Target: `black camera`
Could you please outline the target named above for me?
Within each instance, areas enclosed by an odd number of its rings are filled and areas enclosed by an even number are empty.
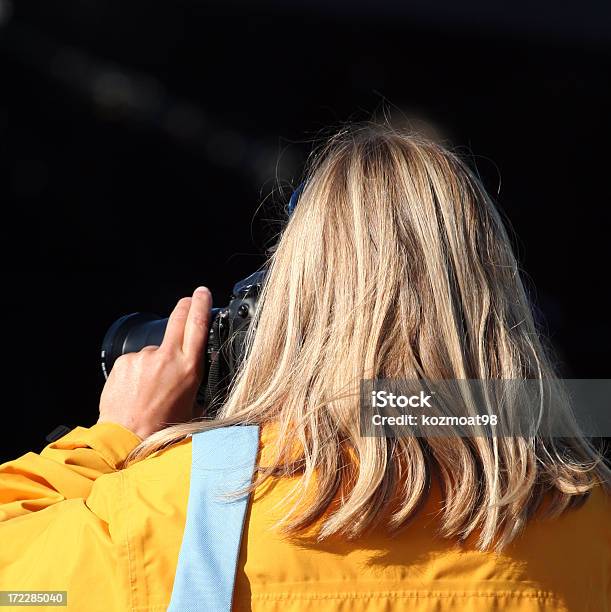
[[[245,340],[258,300],[265,272],[260,270],[235,284],[228,305],[223,308],[213,308],[204,362],[204,373],[202,383],[198,391],[197,402],[202,405],[205,416],[214,416],[225,400],[232,380],[244,356]],[[168,320],[155,314],[138,312],[123,316],[113,323],[104,337],[101,353],[101,363],[104,376],[107,378],[117,358],[123,354],[140,351],[144,346],[161,345]]]

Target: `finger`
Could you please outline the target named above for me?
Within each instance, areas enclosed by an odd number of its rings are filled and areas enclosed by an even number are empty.
[[[191,303],[191,298],[182,298],[177,304],[169,318],[164,335],[161,346],[166,349],[177,351],[182,349],[185,327]]]
[[[212,297],[210,291],[205,287],[199,287],[194,293],[191,300],[191,304],[185,328],[183,344],[183,353],[194,360],[199,360],[202,356],[205,346],[207,338],[210,320],[212,303]]]

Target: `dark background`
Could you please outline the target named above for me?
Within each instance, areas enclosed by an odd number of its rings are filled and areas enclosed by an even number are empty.
[[[167,314],[176,299],[203,283],[212,288],[217,306],[225,303],[232,284],[262,263],[261,254],[278,229],[291,184],[298,184],[304,158],[325,127],[385,112],[400,122],[404,116],[428,122],[474,164],[515,230],[518,254],[565,377],[611,377],[609,311],[609,110],[611,106],[611,17],[607,3],[516,2],[503,4],[472,0],[461,2],[290,2],[96,1],[0,0],[0,195],[3,255],[3,431],[0,460],[43,447],[45,435],[59,423],[90,425],[97,419],[97,401],[103,382],[99,366],[99,346],[106,328],[119,315],[139,309]]]

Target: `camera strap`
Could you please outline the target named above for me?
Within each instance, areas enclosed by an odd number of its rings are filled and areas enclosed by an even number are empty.
[[[186,521],[170,603],[168,610],[174,612],[227,612],[231,610],[236,571],[249,495],[234,495],[249,485],[252,480],[259,447],[259,425],[246,426],[231,426],[197,433],[192,436],[192,468]]]

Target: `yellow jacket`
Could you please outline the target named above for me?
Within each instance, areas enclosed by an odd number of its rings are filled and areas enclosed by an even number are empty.
[[[256,491],[247,516],[234,592],[234,611],[275,612],[329,611],[376,612],[399,610],[431,612],[496,610],[528,612],[555,611],[603,612],[611,610],[611,507],[609,499],[597,489],[579,510],[570,511],[555,521],[531,521],[524,534],[501,554],[477,552],[471,544],[461,545],[436,537],[436,514],[442,501],[435,490],[412,525],[393,540],[380,531],[358,542],[335,540],[316,545],[289,542],[268,528],[278,515],[275,505],[291,484],[284,479]],[[81,612],[164,611],[169,603],[185,521],[191,464],[191,440],[186,440],[122,471],[115,469],[140,439],[120,425],[106,423],[87,428],[79,427],[37,454],[30,453],[0,466],[0,590],[67,590],[69,610]],[[262,432],[262,454],[271,444],[269,433]]]

